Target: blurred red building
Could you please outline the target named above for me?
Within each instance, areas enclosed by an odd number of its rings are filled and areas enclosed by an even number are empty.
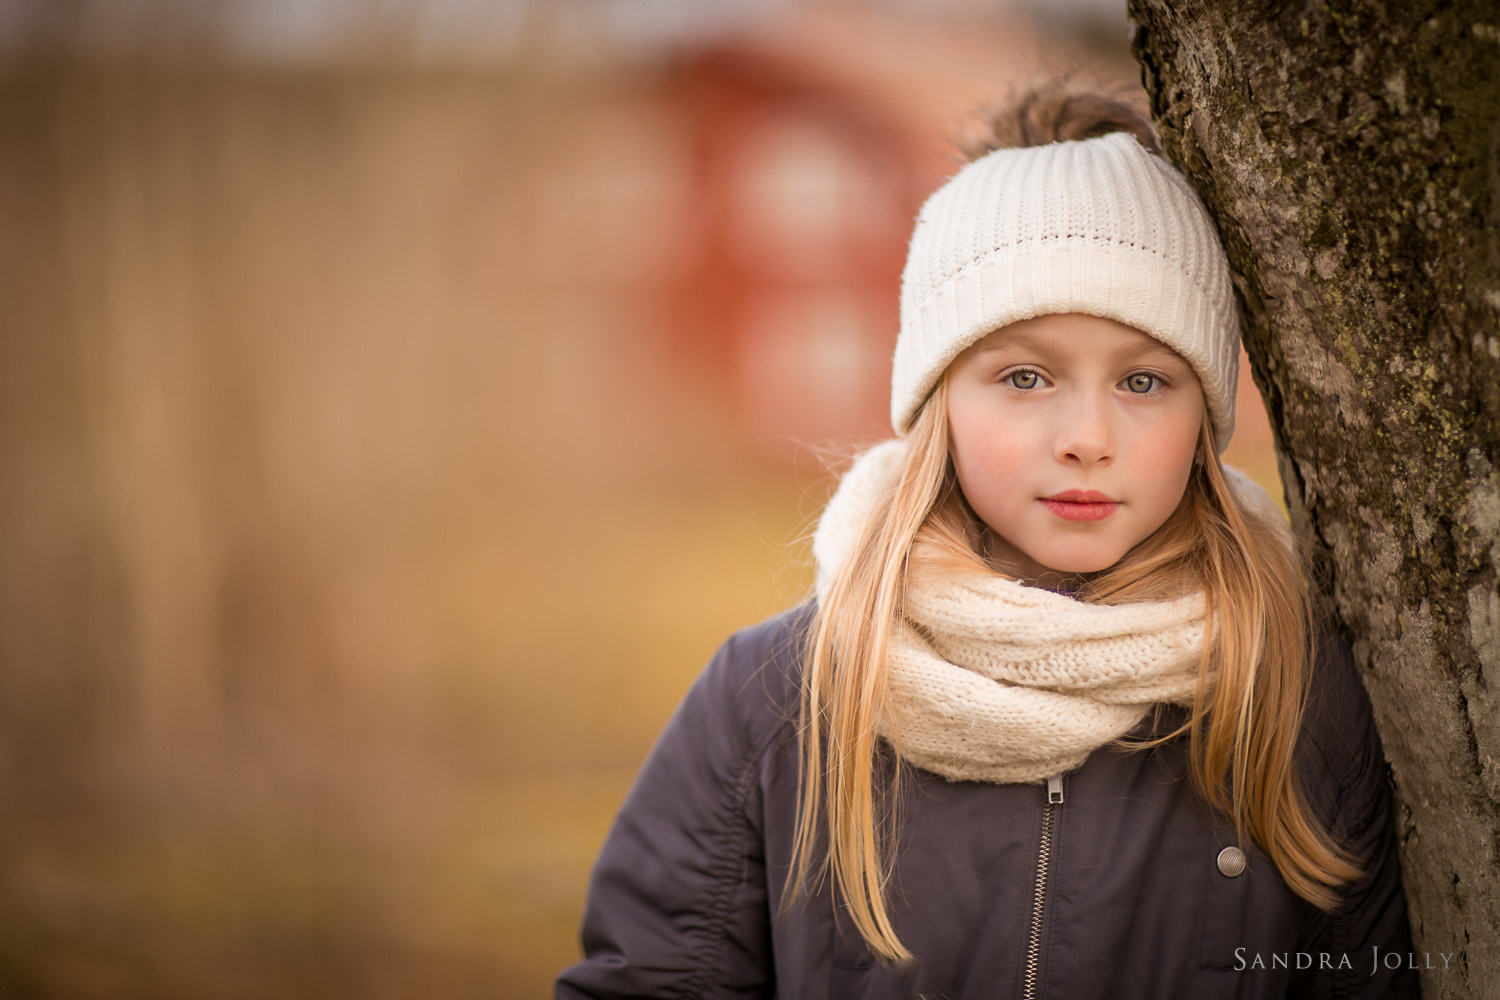
[[[672,53],[649,78],[646,99],[677,132],[679,181],[686,187],[671,211],[650,220],[674,251],[654,273],[641,274],[648,328],[663,341],[667,356],[733,410],[731,419],[758,447],[780,457],[797,446],[883,436],[889,432],[887,409],[890,356],[897,331],[900,276],[911,227],[921,201],[961,164],[953,140],[977,125],[980,109],[1039,71],[1043,48],[1030,21],[988,17],[979,22],[924,20],[888,11],[885,15],[803,6],[765,23],[759,31]]]

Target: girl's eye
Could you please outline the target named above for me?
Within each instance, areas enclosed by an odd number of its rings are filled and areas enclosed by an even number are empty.
[[[1026,390],[1035,388],[1042,382],[1039,372],[1028,370],[1018,370],[1005,376],[1002,381],[1018,389]]]
[[[1125,383],[1130,392],[1138,394],[1148,394],[1155,391],[1159,388],[1161,381],[1158,376],[1144,372],[1138,372],[1127,377]]]

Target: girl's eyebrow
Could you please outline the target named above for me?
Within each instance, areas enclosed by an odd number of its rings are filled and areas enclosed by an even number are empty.
[[[992,341],[977,348],[976,355],[985,356],[1013,348],[1043,352],[1050,350],[1056,342],[1056,337],[1041,338],[1025,333],[1016,332],[997,337]]]
[[[1132,360],[1152,356],[1159,356],[1166,360],[1182,364],[1187,364],[1186,360],[1169,347],[1153,339],[1134,347],[1120,352],[1118,357],[1122,360]]]
[[[1020,332],[1016,332],[997,338],[991,343],[979,347],[976,351],[976,356],[983,357],[1013,349],[1045,353],[1055,349],[1058,338],[1054,336],[1040,337]],[[1153,338],[1147,337],[1137,344],[1120,350],[1116,356],[1119,361],[1123,363],[1154,356],[1181,364],[1188,364],[1177,352]]]

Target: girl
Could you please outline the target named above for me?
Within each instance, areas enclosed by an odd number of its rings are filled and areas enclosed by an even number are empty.
[[[558,997],[1378,997],[1417,996],[1414,973],[1384,963],[1410,949],[1382,750],[1347,648],[1314,623],[1286,524],[1270,497],[1217,458],[1232,433],[1239,333],[1227,262],[1212,222],[1185,179],[1159,156],[1145,118],[1100,98],[1031,95],[995,117],[996,139],[922,205],[904,272],[890,402],[896,437],[859,456],[823,513],[814,537],[815,599],[729,638],[679,707],[625,802],[594,871],[582,935],[586,957],[558,979]]]

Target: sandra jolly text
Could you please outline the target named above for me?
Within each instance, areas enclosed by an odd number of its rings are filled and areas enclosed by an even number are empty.
[[[1355,967],[1348,953],[1311,952],[1274,952],[1265,957],[1260,953],[1248,953],[1243,946],[1235,949],[1235,970],[1258,969],[1351,969]],[[1376,946],[1372,946],[1369,964],[1369,975],[1373,975],[1382,968],[1393,971],[1404,968],[1413,969],[1448,969],[1451,958],[1457,953],[1436,953],[1441,965],[1434,962],[1432,953],[1423,953],[1420,962],[1416,953],[1383,952]]]

